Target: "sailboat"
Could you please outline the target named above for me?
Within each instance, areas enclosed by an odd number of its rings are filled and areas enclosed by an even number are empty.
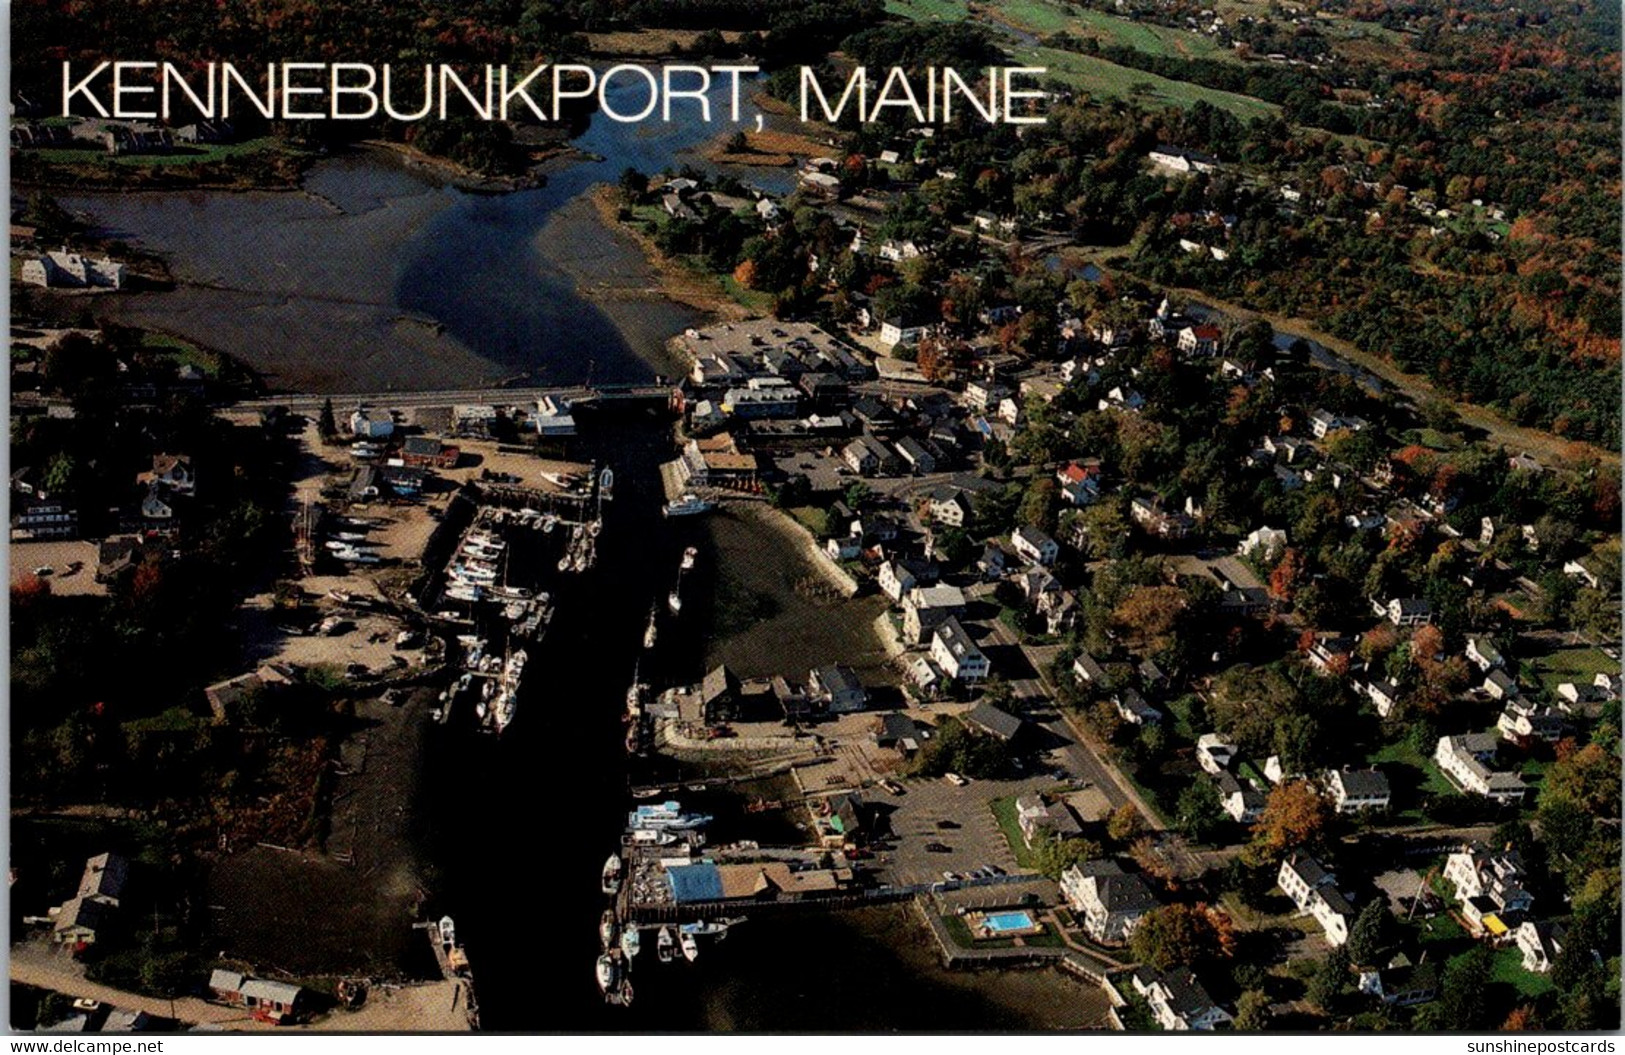
[[[658,932],[656,947],[658,961],[664,963],[672,962],[674,955],[675,939],[671,926],[662,926]]]
[[[657,625],[658,609],[656,605],[651,605],[650,618],[644,634],[643,645],[645,649],[652,649],[655,645],[657,637]]]

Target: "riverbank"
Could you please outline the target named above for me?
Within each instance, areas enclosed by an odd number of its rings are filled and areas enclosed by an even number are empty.
[[[701,272],[660,250],[651,237],[619,217],[620,204],[618,190],[601,183],[590,190],[588,197],[602,223],[612,231],[619,233],[636,246],[654,273],[660,294],[670,300],[710,314],[720,321],[739,321],[752,316],[749,310],[730,297],[718,276]]]
[[[404,143],[375,139],[362,141],[360,146],[393,154],[407,166],[425,169],[463,190],[475,193],[503,193],[540,187],[546,183],[548,167],[577,160],[586,160],[589,156],[567,141],[555,147],[541,147],[527,151],[530,164],[525,173],[509,176],[493,176],[473,170],[450,159],[429,154]]]
[[[713,163],[761,167],[783,167],[796,164],[799,159],[822,155],[832,148],[806,135],[767,128],[759,132],[752,130],[743,131],[745,150],[728,150],[736,134],[731,131],[724,131],[696,151],[702,158]]]

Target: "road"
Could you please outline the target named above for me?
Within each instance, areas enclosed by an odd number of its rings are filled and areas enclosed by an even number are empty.
[[[658,393],[670,392],[670,386],[651,384],[634,386],[498,387],[492,388],[424,391],[389,391],[330,395],[307,393],[292,393],[240,401],[231,404],[231,410],[258,410],[280,405],[298,413],[317,413],[330,398],[339,409],[362,405],[380,406],[397,409],[450,406],[464,404],[520,405],[534,403],[545,396],[577,401],[601,395],[607,390]]]

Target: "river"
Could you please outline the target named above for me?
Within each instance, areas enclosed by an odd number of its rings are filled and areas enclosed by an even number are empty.
[[[606,1007],[593,981],[600,863],[614,846],[630,800],[619,718],[634,666],[656,685],[697,678],[709,662],[727,662],[748,676],[781,670],[800,676],[815,662],[846,661],[883,680],[886,658],[872,628],[879,601],[838,602],[810,583],[816,577],[791,536],[751,514],[668,522],[659,516],[658,464],[673,454],[669,422],[650,410],[582,412],[583,445],[616,468],[618,487],[600,544],[600,567],[560,597],[560,617],[530,660],[517,719],[499,741],[453,728],[431,739],[417,803],[433,911],[454,914],[476,970],[484,1028],[511,1031],[918,1030],[1101,1026],[1103,994],[1049,969],[969,974],[942,969],[927,931],[906,906],[748,922],[693,964],[657,965],[648,951],[633,975],[638,997],[630,1010]],[[664,338],[700,320],[697,312],[648,293],[655,277],[634,244],[601,224],[583,192],[633,166],[647,172],[702,161],[690,151],[719,132],[718,126],[594,123],[576,144],[602,160],[566,164],[538,189],[499,194],[465,192],[382,151],[319,162],[296,193],[186,192],[66,195],[61,201],[110,233],[167,257],[178,289],[97,299],[97,309],[122,321],[178,333],[242,359],[278,388],[323,392],[429,389],[523,377],[534,383],[643,380],[670,369],[661,356]],[[668,590],[684,545],[702,551],[702,567],[684,593],[693,600],[652,657],[638,658],[649,606]],[[734,173],[768,190],[786,191],[792,172],[756,169]],[[745,823],[736,803],[716,802],[717,812]],[[772,838],[772,829],[733,832]]]

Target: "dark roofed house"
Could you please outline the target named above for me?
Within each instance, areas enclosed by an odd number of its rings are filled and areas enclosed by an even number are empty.
[[[1061,875],[1060,888],[1073,909],[1082,919],[1086,933],[1096,941],[1107,943],[1126,942],[1142,917],[1160,904],[1140,876],[1125,873],[1113,860],[1097,860],[1072,865]]]
[[[438,437],[413,436],[405,439],[402,446],[402,459],[408,466],[425,467],[451,468],[456,466],[459,456],[459,448],[445,445]]]
[[[128,879],[129,862],[119,854],[105,853],[87,859],[78,892],[80,897],[98,897],[117,907]]]
[[[720,665],[706,674],[701,684],[700,697],[702,720],[707,724],[729,720],[736,715],[740,689],[739,679],[725,665]]]
[[[1022,730],[1022,720],[988,703],[981,703],[961,716],[962,720],[1003,741],[1012,741]]]
[[[1132,688],[1124,688],[1114,698],[1114,703],[1119,714],[1125,721],[1135,725],[1157,724],[1162,720],[1162,714],[1158,709],[1148,703],[1138,691]]]
[[[846,665],[834,664],[814,669],[810,672],[810,688],[813,695],[822,701],[825,709],[831,713],[848,713],[862,710],[867,702],[867,693],[854,671]]]
[[[906,714],[899,712],[889,712],[881,716],[881,725],[876,737],[878,746],[897,750],[906,756],[911,755],[917,751],[925,738],[916,722]]]

